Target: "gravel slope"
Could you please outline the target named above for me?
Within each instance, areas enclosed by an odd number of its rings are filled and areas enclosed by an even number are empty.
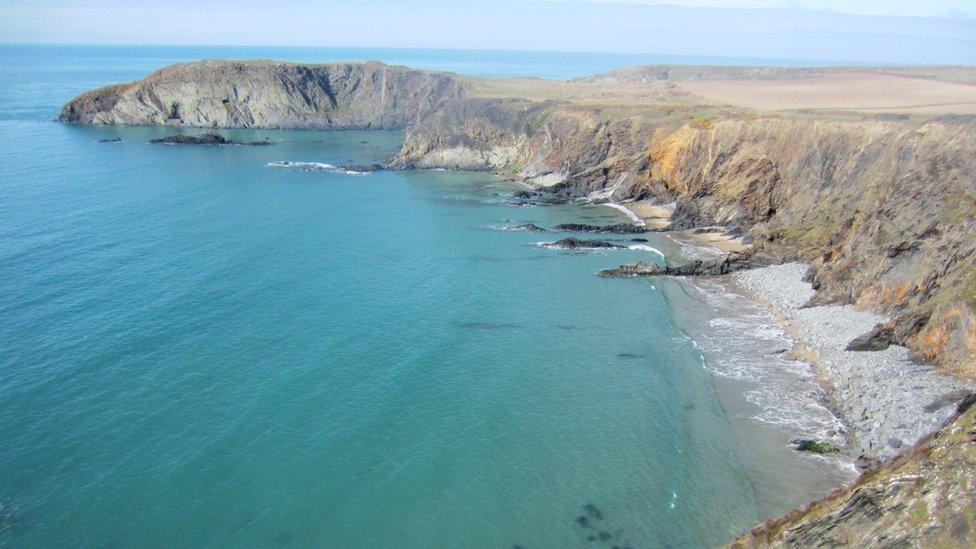
[[[733,273],[733,280],[772,308],[796,343],[814,354],[815,370],[833,387],[830,392],[859,447],[859,454],[886,459],[925,435],[938,429],[952,415],[954,399],[965,390],[973,390],[965,382],[936,373],[932,367],[911,362],[906,348],[894,345],[884,351],[856,352],[844,350],[851,340],[869,331],[878,323],[889,319],[872,313],[854,310],[852,306],[828,306],[801,308],[815,293],[810,284],[802,281],[808,267],[798,262]]]

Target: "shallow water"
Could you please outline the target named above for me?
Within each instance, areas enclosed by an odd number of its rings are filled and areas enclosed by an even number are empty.
[[[567,235],[501,230],[520,223],[621,222],[624,214],[601,206],[523,207],[510,200],[514,185],[485,174],[426,171],[347,174],[335,169],[303,170],[275,162],[366,163],[386,159],[396,150],[403,135],[377,132],[224,132],[241,140],[272,139],[270,147],[202,147],[147,144],[173,129],[69,127],[50,122],[78,81],[108,83],[132,67],[94,63],[65,72],[26,68],[8,58],[2,65],[6,102],[0,107],[0,288],[0,517],[0,542],[18,546],[111,545],[327,545],[341,547],[498,546],[554,547],[590,545],[587,536],[611,535],[603,545],[694,546],[718,544],[787,505],[768,496],[792,487],[788,471],[802,470],[804,479],[821,474],[784,450],[779,436],[729,409],[729,403],[746,403],[747,384],[714,376],[683,329],[681,311],[702,312],[704,301],[642,280],[603,280],[594,272],[625,262],[661,260],[651,248],[576,253],[537,246]],[[650,234],[647,245],[671,256],[680,250],[671,240]]]

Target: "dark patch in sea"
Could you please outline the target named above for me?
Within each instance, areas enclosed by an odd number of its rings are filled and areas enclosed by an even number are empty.
[[[637,354],[625,352],[617,353],[617,357],[623,359],[638,359],[645,358],[649,355],[643,354]]]
[[[466,322],[461,324],[461,327],[469,329],[494,330],[509,329],[515,329],[523,327],[517,324],[509,323],[472,322]]]
[[[591,503],[587,503],[582,507],[586,512],[588,516],[596,520],[603,520],[603,516],[599,509],[595,505]]]

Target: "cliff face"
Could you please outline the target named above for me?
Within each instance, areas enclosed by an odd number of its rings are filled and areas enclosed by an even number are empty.
[[[243,128],[317,129],[403,129],[464,94],[462,83],[449,75],[374,63],[337,63],[317,65],[303,65],[265,61],[249,62],[204,61],[170,66],[136,82],[102,88],[78,96],[63,107],[59,121],[70,123]]]
[[[719,223],[747,233],[758,249],[776,257],[813,263],[819,303],[849,303],[898,316],[890,328],[893,341],[909,346],[921,357],[967,377],[976,377],[976,125],[972,120],[951,117],[922,122],[876,120],[820,121],[800,118],[752,117],[729,112],[690,120],[679,111],[644,113],[640,116],[608,116],[604,111],[564,105],[524,105],[465,101],[466,107],[451,106],[457,117],[441,114],[424,121],[408,137],[397,162],[406,165],[492,169],[534,184],[545,192],[568,197],[589,196],[604,199],[650,198],[664,202],[677,201],[676,228]]]
[[[972,547],[976,542],[976,405],[976,395],[971,395],[961,402],[955,418],[946,428],[876,469],[865,473],[853,486],[839,490],[823,499],[783,517],[769,521],[731,543],[729,547],[736,549],[761,547]]]
[[[672,226],[679,229],[718,223],[748,234],[760,251],[785,259],[812,262],[818,303],[851,303],[898,317],[882,331],[893,341],[911,347],[919,356],[965,376],[976,378],[976,123],[971,117],[948,117],[922,122],[882,118],[773,117],[726,109],[677,104],[593,105],[577,102],[474,97],[466,83],[454,76],[372,63],[301,65],[284,63],[208,61],[171,66],[139,81],[84,93],[63,107],[61,121],[79,123],[313,129],[412,128],[394,165],[491,170],[523,181],[557,197],[608,200],[645,198],[677,204]],[[652,77],[664,69],[667,78],[681,77],[681,69],[649,68]],[[700,78],[699,70],[683,76]]]

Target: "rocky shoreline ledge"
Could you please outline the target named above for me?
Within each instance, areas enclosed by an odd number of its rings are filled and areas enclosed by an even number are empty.
[[[851,305],[805,306],[816,295],[811,284],[804,281],[809,267],[797,262],[734,272],[730,276],[731,281],[771,309],[795,344],[792,353],[799,359],[810,361],[830,400],[833,409],[849,427],[854,448],[852,457],[858,457],[861,469],[875,465],[881,460],[887,459],[943,426],[955,410],[955,404],[974,388],[962,380],[937,373],[932,366],[914,363],[909,357],[908,348],[894,345],[880,351],[847,351],[848,343],[889,319],[872,313],[855,310]]]

